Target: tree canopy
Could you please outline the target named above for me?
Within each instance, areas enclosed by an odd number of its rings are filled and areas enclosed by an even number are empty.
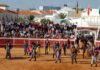
[[[58,15],[60,19],[64,19],[67,15],[65,13],[61,13]]]
[[[49,19],[47,19],[43,18],[43,20],[42,18],[40,22],[43,24],[47,24],[51,22]]]

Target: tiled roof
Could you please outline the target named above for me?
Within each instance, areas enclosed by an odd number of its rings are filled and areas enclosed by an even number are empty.
[[[9,6],[5,4],[0,4],[0,6],[7,7]]]
[[[19,14],[24,15],[40,15],[40,13],[31,11],[29,10],[21,10],[20,9]]]
[[[6,13],[4,12],[16,14],[16,12],[10,10],[6,10],[0,9],[0,13]]]
[[[43,15],[51,15],[55,12],[54,11],[48,10],[38,11],[40,10],[35,11],[37,10],[34,11],[28,10],[21,10],[20,9],[19,14],[24,15],[32,15],[36,16]]]
[[[46,14],[50,15],[54,13],[54,11],[50,10],[44,10],[39,12],[43,13],[41,14]]]
[[[45,10],[41,11],[37,10],[38,11],[25,10],[19,10],[18,14],[23,15],[32,15],[36,16],[43,15],[51,15],[55,12],[54,11],[50,10]],[[16,14],[17,12],[12,11],[10,10],[6,10],[0,9],[0,13],[2,13],[7,12]]]
[[[5,11],[9,13],[17,14],[15,11],[7,10]]]

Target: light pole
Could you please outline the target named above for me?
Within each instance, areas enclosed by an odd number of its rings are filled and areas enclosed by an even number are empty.
[[[17,21],[18,21],[19,9],[18,7],[17,10]]]

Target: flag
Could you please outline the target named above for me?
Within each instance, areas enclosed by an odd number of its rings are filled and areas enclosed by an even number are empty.
[[[90,5],[88,5],[88,12],[87,13],[89,17],[90,14]]]

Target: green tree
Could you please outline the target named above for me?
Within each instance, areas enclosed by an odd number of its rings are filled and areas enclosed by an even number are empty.
[[[28,18],[29,21],[33,21],[35,17],[34,15],[30,15]]]
[[[24,18],[20,16],[18,18],[19,21],[24,21]]]
[[[61,13],[58,15],[60,19],[64,19],[67,15],[65,13]]]
[[[40,22],[43,24],[49,24],[51,21],[48,19],[43,18],[43,20],[42,18]]]
[[[99,10],[99,16],[100,14],[100,8]]]

